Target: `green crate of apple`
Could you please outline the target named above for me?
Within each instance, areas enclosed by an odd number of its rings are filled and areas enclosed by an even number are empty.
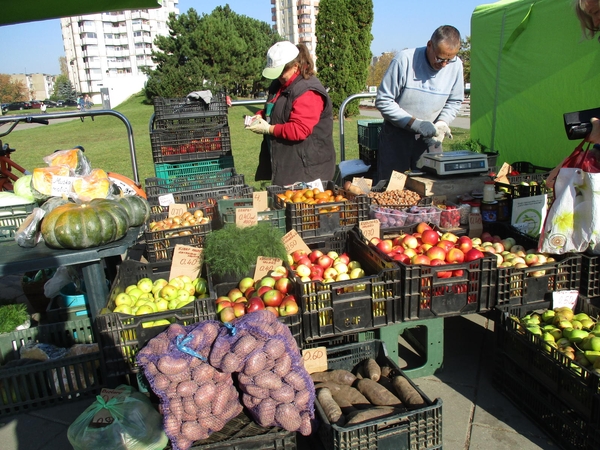
[[[229,290],[227,294],[218,297],[216,301],[216,310],[220,320],[225,323],[252,312],[265,309],[270,311],[278,317],[297,314],[299,309],[296,298],[293,293],[293,282],[288,276],[288,270],[283,266],[279,266],[267,275],[256,281],[251,277],[245,277],[238,282],[237,286]]]
[[[193,279],[185,275],[181,275],[168,281],[164,278],[160,278],[153,281],[149,278],[142,278],[135,284],[128,285],[123,292],[117,294],[114,300],[115,305],[113,312],[131,315],[141,315],[179,309],[199,298],[208,298],[207,280],[201,277]]]
[[[521,331],[526,330],[532,334],[540,336],[543,349],[548,350],[553,348],[578,364],[600,374],[600,324],[586,313],[582,312],[575,314],[570,307],[560,307],[553,309],[549,309],[542,312],[534,312],[520,318],[513,317],[522,327]],[[580,369],[577,365],[572,365],[576,370]]]

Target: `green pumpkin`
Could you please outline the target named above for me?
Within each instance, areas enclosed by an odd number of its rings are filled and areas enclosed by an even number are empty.
[[[130,226],[139,226],[145,223],[148,219],[150,215],[150,207],[148,201],[142,197],[135,195],[129,195],[127,196],[122,196],[117,198],[117,200],[126,210],[129,217]]]
[[[47,245],[53,248],[76,249],[82,249],[104,245],[124,237],[129,227],[129,220],[126,210],[116,201],[105,199],[95,199],[88,203],[77,204],[71,203],[59,206],[47,213],[42,222],[41,233]]]

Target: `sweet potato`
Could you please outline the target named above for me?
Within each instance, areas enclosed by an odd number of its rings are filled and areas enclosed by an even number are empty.
[[[352,412],[346,417],[346,421],[345,426],[350,426],[372,420],[377,419],[391,415],[395,414],[399,411],[393,407],[387,406],[377,406],[368,409],[362,410],[357,410]]]
[[[330,390],[326,388],[321,388],[317,393],[317,398],[329,422],[339,426],[343,425],[344,421],[344,417],[341,409],[338,405],[333,398]]]
[[[340,390],[332,392],[332,397],[340,407],[343,413],[346,414],[357,409],[364,409],[372,406],[366,397],[353,387],[341,385]]]
[[[425,401],[419,393],[410,383],[405,377],[399,375],[392,379],[392,384],[398,396],[407,408],[410,410],[418,409],[427,406]]]
[[[345,385],[344,385],[332,382],[320,382],[313,385],[315,386],[315,390],[317,390],[321,388],[328,388],[331,392],[338,391],[344,386],[347,386]]]
[[[373,358],[369,358],[363,362],[363,371],[365,375],[365,378],[368,378],[376,382],[378,381],[381,375],[381,368]]]
[[[368,399],[373,405],[380,406],[385,406],[402,407],[402,401],[382,385],[370,379],[365,378],[356,382],[356,389]]]
[[[392,375],[395,370],[394,368],[388,366],[385,366],[381,367],[381,376],[384,377],[390,377],[390,379]]]
[[[316,372],[311,374],[311,377],[315,383],[320,382],[332,382],[340,384],[345,385],[351,386],[356,380],[356,376],[350,372],[346,370],[340,369],[321,372]]]

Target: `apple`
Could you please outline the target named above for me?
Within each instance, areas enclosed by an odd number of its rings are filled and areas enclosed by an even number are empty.
[[[246,312],[249,313],[265,309],[265,305],[261,299],[256,297],[252,297],[246,304]]]
[[[159,291],[165,286],[169,283],[168,282],[166,279],[160,278],[153,282],[152,293],[155,293]]]
[[[313,265],[322,255],[323,257],[323,252],[319,250],[312,250],[308,257]]]
[[[311,273],[311,269],[308,265],[301,264],[296,267],[296,274],[300,277],[309,277]]]
[[[435,245],[439,242],[439,234],[435,231],[431,229],[425,229],[421,234],[421,239],[424,244]]]
[[[133,284],[128,286],[125,288],[125,293],[129,294],[130,291],[137,288],[137,284]]]
[[[135,315],[139,315],[150,314],[155,312],[151,305],[146,304],[145,305],[141,305],[137,310],[135,314]]]
[[[447,252],[446,257],[446,261],[449,263],[461,263],[464,261],[465,255],[460,249],[456,248],[452,248]]]
[[[232,308],[233,308],[234,314],[236,318],[239,317],[243,316],[246,312],[244,303],[235,303]]]
[[[324,269],[320,266],[317,264],[313,264],[311,268],[311,272],[310,277],[313,281],[317,278],[321,278],[323,277]]]
[[[188,299],[190,296],[189,292],[184,289],[179,289],[177,292],[177,296],[176,298],[180,301],[188,300]],[[192,298],[193,300],[193,296],[191,296]]]
[[[387,254],[389,252],[390,252],[393,246],[392,240],[388,239],[382,239],[376,246],[378,249]]]
[[[405,264],[409,264],[410,262],[410,257],[403,253],[397,253],[391,258],[395,261],[401,262],[401,263]]]
[[[475,237],[471,239],[473,246],[478,246],[482,244],[482,242],[481,238],[477,237]]]
[[[460,236],[457,241],[455,246],[465,253],[468,252],[472,247],[473,249],[473,243],[470,237],[466,236]]]
[[[288,295],[283,300],[279,308],[279,312],[280,316],[287,316],[297,314],[299,309],[296,300],[294,296]]]
[[[238,288],[244,295],[249,288],[253,288],[255,283],[254,279],[250,277],[244,277],[239,281],[238,286]]]
[[[440,247],[446,251],[446,253],[448,253],[450,249],[454,248],[455,244],[454,242],[445,239],[441,239],[436,246]]]
[[[350,271],[355,269],[357,268],[361,268],[361,265],[359,261],[355,260],[348,262],[347,264]]]
[[[159,292],[160,297],[170,300],[176,299],[178,295],[178,289],[174,286],[170,284],[166,284]]]
[[[177,277],[173,278],[174,279],[169,280],[169,284],[170,284],[178,289],[182,289],[185,283],[181,278]]]
[[[336,258],[342,261],[340,262],[346,263],[344,264],[348,265],[350,261],[350,258],[348,254],[346,253],[344,253],[338,256],[340,257]]]
[[[291,254],[293,262],[296,262],[296,264],[301,257],[306,255],[306,252],[303,250],[296,250]]]
[[[430,225],[425,222],[421,222],[417,225],[416,230],[417,233],[422,233],[426,230],[430,230],[432,229]]]
[[[513,253],[518,254],[519,252],[523,252],[525,255],[525,249],[523,246],[516,244],[512,246],[510,250]]]
[[[328,255],[323,255],[317,260],[317,264],[320,266],[324,269],[326,269],[332,266],[334,259],[333,259]]]
[[[265,309],[273,313],[277,317],[279,317],[279,309],[277,307],[271,306],[266,306]]]
[[[486,255],[480,250],[475,248],[473,248],[467,252],[464,256],[464,261],[466,262],[470,262],[474,260],[482,258]]]
[[[518,263],[526,264],[524,257],[519,256],[515,256],[512,260],[513,264],[520,264]]]
[[[419,244],[419,243],[416,237],[412,235],[405,235],[402,240],[402,246],[406,249],[416,249]]]
[[[446,251],[441,247],[435,246],[426,251],[426,256],[428,257],[432,260],[434,259],[438,259],[444,261],[446,257]]]
[[[235,300],[239,298],[245,296],[239,288],[233,288],[228,292],[227,296],[230,300],[231,302],[235,302]]]
[[[412,259],[417,253],[415,249],[411,248],[406,248],[403,254],[405,255],[410,259]]]
[[[365,276],[365,273],[363,269],[359,267],[358,267],[351,270],[349,275],[350,277],[350,279],[355,279],[360,278]]]
[[[270,287],[271,286],[261,286],[257,289],[256,294],[249,298],[256,297],[262,298],[263,294],[274,288]]]
[[[126,291],[127,294],[134,299],[138,299],[144,292],[136,286],[128,291]]]
[[[540,277],[545,275],[545,270],[538,270],[536,271],[530,272],[529,275],[533,277]],[[538,262],[536,262],[532,264],[528,267],[540,266],[543,265]]]
[[[424,255],[416,255],[416,256],[412,258],[411,262],[413,263],[411,264],[430,265],[431,260],[428,256]]]
[[[546,255],[539,253],[541,254],[537,254],[538,258],[538,262],[541,264],[546,264],[548,261]]]
[[[153,285],[153,281],[149,278],[141,278],[137,283],[137,287],[144,292],[148,293],[152,292]]]
[[[168,310],[169,303],[170,302],[165,299],[160,299],[156,301],[156,305],[157,309],[159,312]]]
[[[276,281],[274,288],[283,294],[287,294],[293,287],[293,285],[290,279],[286,277],[283,277]],[[312,270],[311,273],[312,275]]]
[[[339,256],[340,255],[336,252],[334,251],[330,251],[326,254],[332,259],[332,261],[338,258]]]
[[[500,254],[505,250],[503,244],[500,242],[494,242],[492,247],[494,248],[495,252],[495,253]]]
[[[219,317],[222,322],[226,323],[230,322],[234,320],[236,316],[233,307],[229,307],[222,309],[219,313]]]
[[[350,280],[350,277],[348,273],[340,273],[336,276],[335,281],[337,282],[341,281],[345,281]]]
[[[336,276],[337,278],[338,272],[332,267],[328,267],[330,268],[325,269],[323,274],[323,278],[327,280],[327,279],[331,279],[335,280]]]
[[[502,245],[504,246],[505,250],[510,250],[516,243],[515,239],[511,237],[509,237],[502,240],[501,241]]]
[[[265,276],[258,281],[258,286],[266,286],[273,287],[275,284],[276,280],[273,278],[269,276]]]
[[[288,276],[288,272],[287,267],[279,265],[281,266],[277,266],[270,272],[269,276],[277,280],[281,278],[286,277]]]
[[[442,235],[440,239],[441,240],[447,240],[452,242],[455,243],[458,241],[458,235],[457,237],[454,233],[448,232],[447,232],[443,234]]]
[[[487,242],[485,241],[491,242],[492,238],[492,236],[489,232],[485,231],[481,234],[480,238],[482,242]]]
[[[126,314],[131,315],[133,314],[132,309],[130,305],[121,304],[121,305],[116,306],[113,311],[113,312]]]
[[[463,276],[464,272],[464,270],[462,269],[454,269],[456,270],[452,270],[452,277],[459,277]]]
[[[342,263],[338,263],[337,265],[336,263],[333,267],[336,271],[338,274],[347,273],[348,273],[348,267],[346,264]]]
[[[262,295],[262,299],[265,306],[273,306],[275,307],[280,305],[284,297],[284,294],[276,289],[271,289]]]
[[[526,254],[525,258],[525,262],[528,266],[537,265],[542,265],[537,263],[539,263],[539,259],[537,254],[533,253],[528,253],[530,254]]]
[[[226,296],[220,296],[216,299],[215,303],[218,304],[222,302],[231,302],[231,300]]]
[[[297,265],[305,265],[309,266],[312,264],[310,260],[307,256],[303,256],[297,261]]]
[[[256,288],[254,287],[250,287],[244,292],[244,296],[247,300],[248,299],[256,292]]]
[[[116,306],[124,305],[129,306],[133,305],[134,302],[132,298],[127,293],[123,292],[121,293],[120,293],[116,296],[114,301]]]
[[[529,267],[526,263],[516,262],[518,263],[510,262],[509,262],[514,268],[519,269],[523,269]]]
[[[370,239],[370,243],[374,245],[375,246],[379,243],[381,239],[377,237],[374,237]]]

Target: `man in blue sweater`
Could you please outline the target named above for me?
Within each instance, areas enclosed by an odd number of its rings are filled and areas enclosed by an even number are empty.
[[[380,136],[377,163],[379,180],[390,179],[392,170],[403,172],[417,169],[416,163],[427,148],[432,145],[439,147],[445,137],[451,137],[451,131],[448,125],[455,119],[464,97],[463,63],[457,56],[461,45],[460,32],[454,27],[446,25],[437,28],[425,47],[403,50],[391,62],[378,89],[375,105],[385,119]]]

